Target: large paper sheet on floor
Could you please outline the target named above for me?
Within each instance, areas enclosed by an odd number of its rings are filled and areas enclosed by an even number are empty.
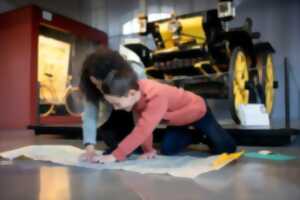
[[[64,165],[68,165],[103,170],[103,169],[118,170],[124,170],[136,172],[144,174],[167,174],[178,177],[194,178],[201,174],[211,171],[220,169],[232,161],[238,159],[242,153],[229,154],[225,154],[218,156],[211,156],[203,158],[199,158],[190,156],[157,156],[157,158],[152,160],[137,160],[134,155],[129,158],[129,160],[110,164],[95,164],[78,161],[79,155],[83,153],[83,150],[72,146],[58,145],[33,145],[1,153],[0,156],[7,159],[15,159],[21,156],[24,156],[34,160],[47,161]]]

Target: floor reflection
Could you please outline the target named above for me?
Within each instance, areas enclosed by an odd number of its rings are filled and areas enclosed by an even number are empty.
[[[40,168],[40,183],[39,200],[52,199],[66,200],[70,200],[71,199],[70,178],[70,174],[68,168],[60,167],[59,167],[44,166]]]

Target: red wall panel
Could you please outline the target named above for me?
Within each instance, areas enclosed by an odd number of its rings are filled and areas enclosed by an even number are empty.
[[[81,120],[77,117],[49,117],[39,120],[37,114],[37,105],[38,101],[37,92],[37,62],[38,30],[40,25],[44,25],[68,32],[72,33],[78,37],[81,37],[96,41],[103,45],[107,45],[107,35],[103,32],[62,16],[54,14],[52,21],[46,21],[42,19],[42,10],[35,6],[29,6],[2,14],[0,14],[0,100],[0,128],[26,128],[30,125],[35,125],[41,122],[52,124],[75,123]]]
[[[10,15],[0,16],[0,22],[1,26],[0,31],[0,92],[1,96],[0,111],[0,128],[23,128],[30,123],[30,92],[29,94],[30,89],[31,73],[30,74],[31,66],[31,30],[31,18],[28,10],[23,10],[15,13],[11,13]]]

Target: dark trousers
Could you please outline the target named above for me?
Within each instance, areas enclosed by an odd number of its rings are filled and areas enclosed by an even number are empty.
[[[208,145],[210,149],[213,154],[227,153],[231,153],[236,151],[236,144],[233,138],[220,126],[211,112],[209,108],[207,113],[200,119],[194,123],[189,125],[189,126],[193,126],[195,130],[189,130],[187,125],[186,127],[168,127],[168,128],[161,144],[161,153],[167,155],[174,155],[180,152],[185,149],[188,145],[197,143],[201,142]]]
[[[192,144],[196,144],[200,142],[208,145],[210,149],[212,154],[229,153],[236,151],[236,144],[234,140],[218,123],[213,115],[209,109],[208,109],[207,113],[200,119],[194,123],[187,126],[170,126],[168,127],[160,145],[161,149],[160,150],[161,154],[168,155],[174,155],[184,150],[188,145]],[[105,153],[111,153],[126,136],[133,130],[134,124],[132,114],[124,111],[113,111],[108,121],[99,129],[100,135],[105,144],[109,147]],[[193,126],[195,130],[188,129],[189,126]],[[138,150],[135,152],[139,152],[142,150]]]

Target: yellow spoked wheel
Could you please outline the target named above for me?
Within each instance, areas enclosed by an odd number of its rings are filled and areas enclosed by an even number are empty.
[[[51,89],[44,85],[41,85],[39,91],[39,114],[42,118],[43,117],[50,115],[52,113],[53,113],[55,105],[50,101],[53,100],[53,93]]]
[[[262,100],[265,105],[266,109],[266,111],[270,114],[272,113],[274,97],[274,90],[275,92],[274,86],[274,82],[275,76],[273,62],[272,54],[268,52],[268,54],[259,57],[257,65],[259,82],[261,89],[262,87],[261,95],[260,95]]]
[[[272,112],[273,105],[274,89],[274,71],[272,55],[270,54],[267,55],[265,74],[264,86],[265,92],[265,103],[266,109],[269,114]]]
[[[236,123],[239,123],[240,121],[238,117],[237,113],[239,106],[243,104],[247,104],[249,101],[249,91],[246,86],[248,81],[249,81],[249,75],[247,58],[245,52],[240,47],[236,47],[233,51],[230,61],[229,78],[229,98],[231,105],[231,112],[233,119]]]
[[[68,113],[73,116],[81,116],[81,114],[83,111],[83,101],[82,96],[78,87],[70,87],[66,93],[65,98],[65,107]]]

